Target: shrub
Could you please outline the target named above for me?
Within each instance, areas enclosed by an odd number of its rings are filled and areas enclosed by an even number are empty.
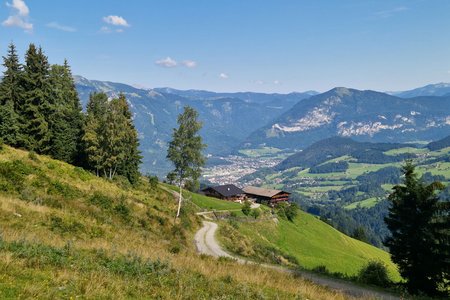
[[[250,215],[254,217],[254,219],[257,219],[260,215],[261,213],[259,209],[253,209],[250,214]]]
[[[152,189],[156,189],[158,185],[159,181],[158,177],[157,176],[153,176],[149,175],[148,178],[150,186]]]
[[[251,203],[249,201],[245,201],[244,206],[243,204],[242,210],[243,214],[247,216],[250,214],[251,210]]]
[[[125,201],[122,201],[114,207],[114,210],[123,220],[128,221],[130,220],[130,210],[127,205],[126,207]]]
[[[98,192],[96,192],[89,198],[88,202],[92,204],[102,208],[105,209],[111,209],[112,207],[112,203],[113,203],[112,199]]]
[[[62,234],[67,233],[78,233],[84,231],[84,225],[77,221],[66,221],[64,220],[60,217],[52,215],[51,217],[50,215],[50,222],[49,226],[52,231],[57,232]]]
[[[39,162],[39,160],[36,153],[37,152],[31,151],[28,154],[28,158],[33,161],[38,162]]]
[[[358,281],[365,284],[369,284],[376,285],[382,287],[386,287],[391,284],[385,264],[379,261],[371,261],[359,271],[358,276]]]
[[[80,180],[84,181],[88,181],[91,177],[92,175],[88,172],[82,168],[78,167],[74,167],[73,171],[74,175],[80,179]]]
[[[283,202],[284,203],[279,203],[277,206],[277,213],[281,218],[285,218],[292,222],[298,214],[298,208],[297,204],[293,203],[289,203]]]
[[[50,170],[55,170],[57,166],[56,165],[54,162],[48,162],[47,164],[47,168]]]
[[[19,160],[11,161],[13,162],[8,161],[0,163],[0,189],[6,191],[19,191],[23,189],[25,180],[27,176],[33,173],[33,169]]]
[[[76,198],[80,194],[77,190],[66,184],[58,181],[52,181],[48,189],[47,193],[50,195],[58,195],[62,196],[67,199],[72,199]]]

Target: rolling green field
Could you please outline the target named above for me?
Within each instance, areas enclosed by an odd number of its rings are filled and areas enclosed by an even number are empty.
[[[399,281],[401,279],[396,267],[391,261],[388,253],[382,250],[347,236],[313,216],[304,212],[300,212],[296,219],[292,222],[282,219],[277,222],[240,223],[237,230],[245,239],[240,238],[239,243],[246,239],[248,240],[238,247],[238,249],[250,244],[257,245],[255,248],[275,248],[288,255],[295,257],[301,266],[307,269],[312,269],[321,266],[325,266],[330,272],[338,272],[349,275],[355,275],[368,261],[373,260],[381,261],[388,267],[390,278],[395,281]],[[222,237],[223,244],[231,250],[236,249],[236,245],[231,245],[232,241],[226,237]],[[253,252],[249,250],[250,255]]]
[[[272,156],[282,151],[280,149],[272,147],[261,147],[263,148],[251,149],[245,149],[239,150],[239,154],[240,153],[249,157],[255,157],[268,156],[268,155]]]
[[[354,209],[358,207],[363,208],[369,208],[375,206],[380,200],[377,198],[376,197],[372,197],[361,201],[355,202],[352,203],[346,206],[344,206],[344,208],[349,210]]]

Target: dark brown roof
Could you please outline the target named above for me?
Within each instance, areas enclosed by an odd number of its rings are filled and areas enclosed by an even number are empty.
[[[224,185],[212,187],[209,187],[203,190],[204,191],[208,189],[212,189],[216,191],[218,193],[225,197],[235,196],[241,194],[245,194],[245,192],[236,186],[232,184],[227,184],[229,185]]]

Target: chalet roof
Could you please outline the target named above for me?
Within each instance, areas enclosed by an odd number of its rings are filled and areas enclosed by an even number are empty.
[[[262,188],[252,186],[248,186],[244,188],[243,189],[245,193],[259,196],[268,197],[272,197],[282,192],[290,194],[290,193],[279,190],[274,189],[270,189]]]
[[[214,190],[218,193],[225,197],[228,197],[237,195],[241,194],[245,194],[243,190],[232,184],[226,184],[228,185],[223,185],[219,186],[209,187],[203,190],[209,189],[210,188]]]

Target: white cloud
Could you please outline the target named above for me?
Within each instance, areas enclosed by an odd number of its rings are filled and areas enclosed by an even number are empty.
[[[27,32],[31,32],[33,29],[33,24],[29,23],[19,16],[15,15],[13,16],[9,16],[6,20],[2,22],[2,25],[8,27],[19,27],[23,29]]]
[[[12,8],[16,10],[19,16],[25,17],[29,15],[29,9],[25,2],[22,0],[13,0],[12,3],[6,3],[7,6]]]
[[[23,0],[13,0],[12,3],[6,3],[6,5],[13,9],[14,13],[10,15],[7,19],[2,22],[2,25],[8,27],[18,27],[23,29],[27,32],[31,33],[33,30],[33,24],[28,21],[28,17],[30,12],[28,7]]]
[[[177,66],[177,62],[173,59],[169,57],[168,57],[155,61],[155,64],[162,67],[170,68],[175,67]]]
[[[278,85],[282,83],[278,80],[274,80],[273,83],[276,85]]]
[[[111,15],[109,16],[103,17],[103,21],[108,24],[115,26],[131,27],[130,26],[130,25],[124,18],[120,16]]]
[[[197,66],[197,62],[195,61],[190,60],[186,60],[182,62],[182,66],[183,65],[188,68],[195,68]]]
[[[229,78],[228,74],[224,73],[220,73],[219,76],[219,78],[224,79],[228,79]]]
[[[260,80],[256,80],[255,83],[258,85],[264,85],[264,81]]]
[[[62,25],[56,22],[51,22],[46,25],[47,27],[63,31],[68,32],[75,32],[76,30],[77,29],[69,26]]]
[[[396,7],[392,9],[381,11],[375,12],[375,14],[374,15],[381,18],[386,18],[391,17],[396,14],[404,11],[408,10],[408,8],[403,6],[399,6],[401,7]]]

